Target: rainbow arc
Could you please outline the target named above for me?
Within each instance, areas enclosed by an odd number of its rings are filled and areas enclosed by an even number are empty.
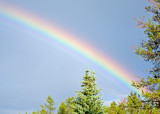
[[[95,63],[104,70],[114,76],[109,78],[114,78],[118,80],[123,84],[128,87],[133,91],[135,91],[139,93],[140,94],[141,92],[133,87],[131,85],[132,80],[134,80],[136,79],[134,75],[133,75],[125,69],[120,65],[114,62],[115,61],[109,58],[109,57],[105,55],[85,41],[79,40],[82,38],[78,38],[78,37],[68,33],[62,29],[44,20],[42,20],[38,17],[37,17],[32,14],[27,12],[22,9],[17,9],[19,8],[6,4],[8,5],[5,4],[1,5],[0,6],[0,15],[21,25],[25,27],[31,31],[31,30],[35,31],[40,34],[46,37],[42,40],[48,40],[56,42],[68,48],[74,52],[75,53],[79,54],[84,57]]]

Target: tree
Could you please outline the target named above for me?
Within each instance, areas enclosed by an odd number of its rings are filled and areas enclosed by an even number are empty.
[[[142,90],[143,100],[142,100],[138,97],[137,97],[136,93],[130,93],[132,94],[128,96],[126,108],[127,113],[131,113],[135,114],[139,113],[146,114],[146,113],[159,114],[160,110],[160,0],[147,0],[153,5],[146,7],[147,12],[151,12],[153,14],[152,19],[150,19],[146,22],[144,22],[144,18],[140,18],[140,20],[138,20],[136,19],[138,23],[138,27],[145,29],[144,32],[147,36],[147,38],[146,40],[141,42],[138,48],[136,48],[136,54],[144,59],[144,61],[149,62],[152,64],[152,68],[148,70],[150,75],[146,79],[142,77],[140,81],[133,81],[132,85],[137,88],[141,90]],[[115,102],[113,102],[109,108],[110,111],[118,113],[117,107]],[[120,104],[119,107],[121,107]]]
[[[109,113],[110,107],[106,106],[104,106],[104,113],[107,114]]]
[[[125,97],[124,99],[121,99],[121,102],[119,102],[118,110],[119,114],[126,114],[126,106],[127,102]]]
[[[109,112],[109,114],[117,114],[118,113],[118,109],[117,105],[115,101],[114,100],[111,104]]]
[[[136,50],[136,54],[140,56],[146,61],[152,63],[153,67],[149,70],[150,75],[147,79],[141,78],[141,80],[139,81],[134,82],[134,80],[132,85],[139,89],[142,89],[142,93],[146,100],[145,102],[148,103],[150,103],[152,109],[155,108],[160,108],[160,0],[148,0],[152,5],[145,8],[148,11],[146,12],[150,12],[153,14],[152,19],[150,19],[146,22],[144,22],[144,18],[142,18],[139,20],[137,20],[138,24],[139,27],[145,29],[144,33],[147,35],[147,39],[146,41],[142,41],[139,46]]]
[[[54,114],[54,110],[57,108],[54,108],[55,103],[54,102],[53,98],[50,96],[48,96],[46,100],[48,104],[46,104],[44,105],[46,106],[40,105],[42,109],[41,110],[41,111],[34,112],[31,114]]]
[[[108,114],[126,114],[126,109],[125,111],[126,105],[126,99],[122,100],[121,103],[120,101],[118,106],[117,104],[114,100],[111,104],[110,107],[106,107],[105,113]]]
[[[127,111],[131,114],[136,114],[141,112],[142,108],[142,102],[139,97],[138,97],[136,93],[132,93],[132,91],[130,95],[128,95],[127,107]]]
[[[67,114],[67,108],[64,102],[62,100],[62,102],[59,108],[58,114]]]
[[[88,73],[91,71],[87,70],[86,69],[86,73],[84,77],[83,76],[83,81],[80,83],[82,83],[81,88],[82,86],[82,91],[75,91],[77,92],[77,96],[74,101],[75,105],[74,107],[74,111],[79,114],[100,114],[104,112],[104,107],[102,99],[99,98],[101,98],[101,94],[100,96],[99,94],[101,90],[97,88],[97,85],[95,76],[95,72]]]
[[[75,101],[74,103],[75,99],[75,97],[70,97],[66,99],[65,104],[66,102],[67,114],[74,114]]]

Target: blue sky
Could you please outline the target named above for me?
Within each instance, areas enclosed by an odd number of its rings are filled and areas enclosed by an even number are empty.
[[[118,100],[124,97],[130,93],[130,91],[122,82],[110,81],[107,77],[111,75],[107,73],[103,74],[96,64],[89,60],[83,61],[77,57],[81,55],[76,54],[76,56],[72,55],[72,50],[67,51],[59,48],[53,45],[49,45],[43,41],[37,40],[38,38],[27,32],[16,27],[16,25],[5,22],[4,17],[0,14],[0,55],[0,92],[1,90],[0,99],[0,114],[16,114],[19,112],[30,112],[40,109],[40,105],[45,103],[46,96],[51,95],[55,101],[57,110],[61,102],[70,96],[75,96],[75,90],[80,90],[80,82],[88,64],[90,70],[95,70],[97,78],[98,87],[102,88],[103,98],[105,100],[106,104],[113,100]],[[127,70],[131,72],[135,75],[144,76],[148,76],[142,72],[148,68],[149,64],[142,61],[142,59],[137,57],[131,46],[135,46],[147,37],[143,34],[143,30],[137,29],[136,24],[135,17],[139,18],[141,16],[151,16],[146,13],[144,7],[148,4],[146,0],[104,0],[76,0],[49,0],[45,1],[41,0],[1,0],[0,3],[4,2],[30,12],[36,16],[40,17],[47,21],[54,23],[68,32],[77,36],[86,42],[110,57]]]

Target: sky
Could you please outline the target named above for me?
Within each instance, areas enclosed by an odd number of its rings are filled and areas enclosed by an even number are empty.
[[[125,84],[121,81],[115,78],[111,74],[100,67],[96,62],[89,59],[72,49],[56,41],[51,43],[47,40],[47,36],[43,36],[44,40],[40,38],[40,34],[33,34],[32,29],[23,29],[26,28],[1,14],[2,7],[0,7],[0,82],[0,114],[14,114],[27,112],[31,113],[33,111],[40,110],[40,105],[43,105],[48,95],[51,95],[55,102],[55,106],[57,110],[61,102],[72,96],[76,96],[75,90],[81,90],[81,82],[87,68],[96,72],[98,87],[102,89],[103,96],[102,97],[107,105],[113,100],[117,101],[127,96],[132,90]],[[146,13],[144,8],[148,4],[147,0],[98,0],[47,0],[45,1],[41,0],[0,0],[0,6],[8,8],[14,7],[29,13],[38,18],[38,19],[42,19],[46,22],[57,26],[62,30],[72,35],[76,36],[75,41],[80,40],[102,53],[106,56],[110,58],[113,62],[122,67],[136,78],[138,76],[147,77],[148,75],[142,71],[146,70],[151,65],[145,62],[134,53],[133,46],[137,47],[140,42],[146,38],[143,31],[136,27],[136,21],[133,19],[142,16],[150,17],[150,15]]]

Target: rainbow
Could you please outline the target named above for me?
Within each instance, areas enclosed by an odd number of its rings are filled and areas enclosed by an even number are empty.
[[[115,62],[107,56],[102,53],[98,50],[84,41],[79,40],[82,38],[79,38],[71,34],[70,34],[56,26],[42,19],[37,17],[32,14],[12,6],[7,4],[8,5],[5,4],[1,5],[0,6],[0,15],[21,25],[25,27],[30,30],[35,31],[40,34],[45,36],[45,39],[42,40],[48,40],[53,41],[68,48],[74,52],[75,53],[77,53],[82,56],[97,64],[97,65],[108,73],[110,73],[112,77],[118,80],[123,84],[128,87],[133,91],[135,91],[141,94],[141,92],[133,87],[131,85],[132,80],[134,80],[136,79],[134,75],[133,75],[121,66]]]

